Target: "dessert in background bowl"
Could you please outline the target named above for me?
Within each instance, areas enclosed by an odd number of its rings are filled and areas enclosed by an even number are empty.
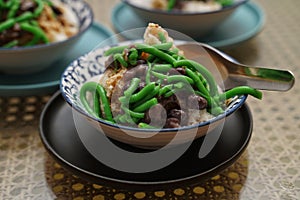
[[[212,73],[206,66],[210,56],[208,52],[191,52],[201,57],[201,63],[191,59],[180,49],[180,45],[188,43],[184,41],[177,41],[170,37],[167,31],[157,24],[149,23],[144,34],[144,40],[122,42],[117,45],[98,48],[72,62],[62,75],[60,87],[63,96],[66,101],[73,109],[74,113],[83,115],[88,122],[109,137],[127,144],[151,149],[177,145],[189,142],[196,138],[203,136],[218,127],[222,128],[225,119],[241,107],[249,94],[261,99],[261,92],[249,87],[242,91],[239,87],[225,92],[222,88],[222,81],[216,81],[223,78]],[[212,66],[217,70],[216,63]]]
[[[185,1],[179,0],[122,0],[137,16],[145,22],[145,26],[149,22],[159,23],[163,27],[181,32],[197,40],[205,36],[211,32],[219,25],[223,22],[234,13],[235,10],[248,1],[249,0],[211,0],[203,1],[189,0]]]
[[[79,0],[54,0],[50,1],[40,0],[21,0],[19,1],[10,0],[6,1],[1,1],[0,10],[1,10],[0,27],[0,73],[13,74],[28,74],[40,71],[53,65],[67,54],[69,50],[75,45],[84,33],[93,23],[93,12],[89,5],[84,1]]]

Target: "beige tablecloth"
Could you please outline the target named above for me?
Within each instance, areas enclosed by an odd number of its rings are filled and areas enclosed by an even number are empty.
[[[285,93],[273,92],[264,92],[264,98],[260,101],[249,97],[247,101],[253,115],[254,124],[253,135],[247,149],[238,161],[218,175],[203,183],[196,183],[190,186],[162,188],[161,190],[124,190],[117,187],[109,187],[104,184],[94,184],[75,176],[60,166],[46,152],[40,140],[38,130],[40,114],[45,104],[49,99],[51,95],[23,97],[0,97],[0,199],[36,200],[49,199],[72,199],[76,200],[87,199],[99,200],[108,199],[230,199],[252,200],[256,199],[293,200],[300,199],[300,108],[298,104],[300,100],[300,88],[297,82],[293,89]],[[300,28],[299,24],[300,18],[300,1],[292,0],[254,0],[265,12],[266,22],[262,31],[253,38],[233,48],[224,51],[244,64],[267,66],[292,70],[297,80],[300,76]],[[89,0],[95,12],[96,20],[112,30],[111,17],[111,10],[119,1],[99,0]]]

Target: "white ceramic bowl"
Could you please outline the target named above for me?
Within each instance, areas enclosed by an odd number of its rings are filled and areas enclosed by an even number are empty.
[[[162,27],[175,30],[185,34],[195,39],[199,39],[213,31],[216,27],[226,20],[237,8],[247,2],[249,0],[234,0],[234,3],[219,10],[206,12],[188,12],[170,11],[166,11],[147,8],[133,3],[131,0],[122,0],[137,16],[139,18],[144,21],[146,26],[148,22],[159,23]]]
[[[55,67],[55,62],[64,57],[68,52],[79,40],[86,30],[92,25],[94,17],[93,12],[89,5],[85,1],[81,0],[60,0],[60,1],[69,5],[75,14],[78,18],[79,24],[79,29],[78,33],[67,39],[59,42],[55,42],[47,44],[37,45],[32,46],[28,47],[8,48],[0,48],[0,73],[13,74],[28,74],[40,71],[46,68],[51,67]]]
[[[80,57],[72,62],[65,70],[61,77],[60,89],[65,100],[72,108],[74,113],[83,115],[90,125],[96,127],[100,132],[104,133],[109,137],[121,142],[140,147],[151,149],[163,147],[167,145],[172,146],[189,142],[196,138],[203,136],[218,126],[222,128],[222,123],[224,123],[225,118],[233,113],[244,104],[248,95],[243,95],[238,98],[234,99],[232,103],[227,107],[225,112],[205,122],[198,123],[193,125],[185,126],[178,128],[148,129],[135,128],[112,123],[94,117],[87,112],[80,99],[80,90],[84,83],[91,81],[98,81],[105,68],[105,62],[107,58],[104,54],[105,50],[111,48],[107,46],[105,47],[96,49]],[[136,42],[134,41],[127,41],[117,44],[120,45],[128,45]]]

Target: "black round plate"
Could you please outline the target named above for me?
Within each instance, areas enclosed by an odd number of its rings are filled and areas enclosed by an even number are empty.
[[[228,118],[225,122],[220,138],[209,154],[203,158],[199,158],[198,154],[204,137],[198,139],[194,141],[186,152],[176,161],[164,168],[152,172],[142,173],[131,173],[118,171],[103,164],[93,157],[83,145],[77,133],[73,118],[72,108],[65,102],[59,91],[49,101],[43,110],[40,121],[40,133],[41,139],[46,149],[54,158],[59,163],[65,168],[75,174],[95,183],[104,184],[112,184],[124,187],[137,188],[146,186],[151,187],[173,184],[181,184],[186,183],[190,184],[194,181],[200,182],[215,175],[229,166],[238,159],[247,146],[251,137],[253,124],[251,112],[246,104]],[[133,151],[139,152],[140,149],[118,142],[114,141],[119,147]],[[97,131],[95,128],[91,127],[88,131]]]

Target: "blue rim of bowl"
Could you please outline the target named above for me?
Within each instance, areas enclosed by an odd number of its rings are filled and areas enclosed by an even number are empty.
[[[121,0],[122,2],[131,7],[142,10],[146,12],[165,15],[169,15],[184,16],[201,15],[205,15],[222,12],[224,11],[233,9],[249,1],[250,0],[239,0],[235,2],[231,5],[222,7],[220,10],[211,11],[199,12],[189,12],[171,11],[165,11],[156,9],[152,9],[141,7],[131,3],[130,0]]]
[[[99,118],[97,118],[87,113],[87,111],[72,103],[72,100],[69,99],[67,95],[65,95],[63,87],[62,80],[65,75],[65,73],[71,69],[74,70],[77,66],[73,65],[74,63],[78,63],[78,59],[79,60],[90,54],[88,53],[82,56],[81,56],[75,60],[70,63],[69,67],[67,67],[61,76],[60,86],[60,90],[62,94],[63,97],[68,104],[77,111],[90,119],[91,119],[99,123],[105,124],[105,125],[117,128],[131,131],[152,132],[161,132],[178,131],[182,131],[194,128],[205,126],[225,118],[233,113],[242,106],[245,102],[248,96],[249,95],[241,95],[238,97],[239,101],[233,105],[233,107],[228,110],[225,110],[225,112],[207,121],[187,126],[183,126],[178,128],[171,128],[151,129],[147,129],[132,127],[122,125],[110,122],[107,121]]]
[[[0,47],[0,53],[10,53],[27,50],[28,51],[44,48],[51,46],[56,46],[61,44],[66,43],[73,40],[81,35],[85,32],[92,26],[94,19],[94,15],[93,10],[89,4],[84,0],[81,2],[83,3],[85,7],[87,7],[90,12],[91,22],[83,29],[79,29],[79,32],[76,34],[64,40],[56,42],[52,42],[47,44],[42,44],[30,46],[24,47],[8,48],[6,48]]]

